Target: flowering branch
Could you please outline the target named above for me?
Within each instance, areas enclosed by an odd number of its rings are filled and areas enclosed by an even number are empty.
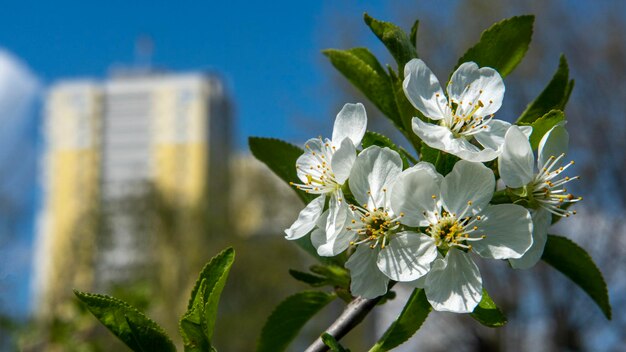
[[[378,303],[383,296],[372,299],[367,299],[359,296],[349,303],[341,315],[329,327],[325,332],[333,336],[337,340],[341,339],[344,336],[360,323],[367,315]],[[316,352],[327,351],[328,347],[323,343],[321,337],[318,337],[304,352]]]

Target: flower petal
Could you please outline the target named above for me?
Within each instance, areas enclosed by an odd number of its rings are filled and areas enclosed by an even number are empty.
[[[315,170],[319,164],[319,158],[315,154],[323,155],[323,141],[319,138],[313,138],[308,140],[305,144],[305,151],[296,161],[296,168],[297,174],[299,178],[303,183],[307,183],[307,175],[311,173],[311,170]]]
[[[423,289],[426,285],[426,279],[428,275],[425,275],[413,281],[407,282],[404,283],[407,284],[412,287],[417,288]]]
[[[511,126],[510,123],[505,121],[496,119],[493,119],[488,122],[488,129],[478,132],[474,134],[475,139],[485,148],[488,148],[494,150],[500,150],[504,143],[504,138],[508,130]],[[518,126],[519,128],[524,127],[529,127],[532,132],[532,129],[528,126]],[[529,133],[527,136],[531,135]]]
[[[432,196],[440,194],[440,184],[442,177],[436,171],[426,169],[425,166],[417,166],[424,163],[420,163],[402,172],[399,176],[391,192],[391,207],[395,215],[405,214],[400,220],[402,224],[413,227],[429,225],[428,218],[425,214],[440,210]]]
[[[567,153],[569,139],[569,135],[563,123],[559,123],[547,132],[542,138],[539,145],[538,160],[538,166],[540,169],[544,167],[551,156],[557,157],[563,153]]]
[[[385,190],[391,187],[402,170],[402,161],[400,155],[396,152],[388,148],[381,148],[377,146],[371,146],[362,151],[358,156],[351,171],[349,185],[352,192],[359,204],[367,204],[370,209],[386,206],[386,201],[388,197]],[[371,191],[371,196],[367,193]]]
[[[401,232],[391,239],[388,246],[381,250],[378,256],[377,265],[380,270],[391,279],[397,281],[413,281],[425,275],[430,269],[431,264],[437,257],[437,249],[433,238],[424,234],[413,232]]]
[[[334,173],[336,182],[340,184],[343,184],[349,176],[351,170],[354,163],[356,159],[356,149],[351,140],[347,138],[342,141],[340,146],[332,156],[331,164],[332,172]]]
[[[345,104],[341,111],[338,114],[335,120],[332,138],[333,144],[337,147],[342,143],[345,138],[349,138],[354,146],[359,146],[366,130],[367,120],[366,112],[363,104],[358,103],[356,104]]]
[[[441,150],[459,157],[465,160],[481,162],[485,162],[495,159],[498,155],[498,151],[490,149],[481,150],[472,144],[464,138],[455,138],[451,131],[446,127],[441,126],[428,123],[422,121],[418,118],[413,118],[412,123],[413,131],[430,147]]]
[[[527,137],[517,126],[511,126],[506,134],[502,153],[498,158],[498,170],[503,181],[508,187],[517,188],[524,186],[531,182],[534,176],[534,166],[535,162],[533,152]]]
[[[354,216],[345,201],[338,202],[331,199],[329,203],[329,209],[323,214],[321,219],[317,222],[317,227],[321,230],[321,234],[317,233],[317,229],[311,233],[311,241],[317,250],[317,254],[323,257],[334,257],[349,248],[350,242],[354,241],[357,237],[356,233],[347,229],[351,222]],[[331,205],[335,202],[334,206]]]
[[[463,217],[467,215],[475,214],[485,208],[491,199],[495,188],[495,178],[492,171],[481,163],[477,163],[461,160],[454,165],[453,170],[443,179],[441,187],[441,198],[445,209],[459,218]]]
[[[440,84],[437,78],[421,59],[413,59],[405,65],[404,72],[405,78],[403,82],[403,88],[406,96],[416,109],[426,116],[434,120],[440,120],[451,113],[448,103]]]
[[[315,241],[318,245],[317,250],[318,255],[328,257],[332,257],[344,252],[357,237],[355,233],[351,231],[347,231],[343,230],[330,237],[326,237],[324,243],[321,242],[322,237],[316,238]],[[316,234],[316,236],[325,236],[325,234]],[[316,233],[317,229],[312,233],[312,236]],[[314,242],[312,237],[312,243]]]
[[[519,258],[529,249],[532,244],[532,236],[533,226],[532,219],[528,210],[521,206],[512,204],[502,204],[500,205],[491,205],[484,210],[480,215],[482,220],[476,224],[477,230],[470,234],[471,237],[479,237],[485,235],[484,239],[478,241],[472,242],[473,250],[482,257],[494,259],[502,259]]]
[[[478,268],[471,258],[470,255],[459,250],[452,248],[448,252],[445,258],[436,260],[426,278],[425,292],[428,300],[435,310],[440,311],[447,311],[459,313],[468,313],[473,311],[482,298],[482,279]]]
[[[547,239],[547,233],[552,221],[552,217],[551,213],[543,209],[539,209],[532,213],[533,226],[532,245],[524,254],[520,259],[509,259],[511,266],[516,269],[527,269],[532,267],[541,259]]]
[[[533,128],[530,126],[518,126],[519,129],[525,134],[527,138],[530,138],[531,134],[532,134]]]
[[[412,129],[426,144],[433,148],[441,150],[446,150],[446,146],[452,144],[455,138],[452,133],[448,128],[441,126],[425,122],[415,116],[412,120]]]
[[[286,239],[291,240],[299,239],[309,233],[315,226],[317,221],[322,213],[325,201],[325,196],[321,195],[310,202],[299,214],[296,220],[289,229],[285,229]]]
[[[429,162],[421,161],[416,164],[409,169],[416,170],[420,170],[424,171],[428,173],[439,182],[443,179],[443,176],[437,172],[435,166]]]
[[[474,111],[473,116],[481,117],[493,114],[501,107],[505,89],[503,81],[498,72],[492,68],[488,67],[479,68],[477,64],[473,62],[466,62],[461,65],[453,74],[447,88],[449,101],[458,104],[456,115],[464,116]],[[477,104],[482,107],[476,108]]]
[[[340,189],[336,192],[332,193],[329,200],[328,207],[328,216],[326,220],[326,224],[325,229],[327,238],[333,237],[344,230],[347,221],[349,209],[347,204],[345,200],[343,200],[343,194]]]
[[[365,245],[360,245],[347,261],[345,267],[349,269],[351,274],[351,281],[350,290],[354,296],[361,296],[369,299],[378,297],[386,293],[389,280],[378,268],[376,262],[380,249],[376,248],[372,249]]]
[[[327,242],[325,230],[325,220],[327,217],[327,211],[322,214],[319,220],[315,229],[311,233],[311,242],[313,246],[317,249],[323,245]]]

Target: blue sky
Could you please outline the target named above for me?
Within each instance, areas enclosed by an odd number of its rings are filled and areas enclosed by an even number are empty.
[[[367,2],[346,1],[338,5],[332,2],[312,1],[297,2],[281,0],[269,2],[256,2],[236,0],[175,3],[140,1],[110,1],[99,5],[87,2],[72,1],[38,2],[36,6],[31,3],[13,2],[5,5],[0,15],[0,46],[5,47],[23,60],[48,84],[60,79],[82,77],[105,77],[111,65],[133,65],[135,40],[144,34],[152,38],[155,49],[152,62],[157,66],[176,71],[207,69],[218,72],[227,80],[236,103],[238,126],[236,138],[238,148],[244,148],[247,135],[270,135],[299,141],[305,137],[291,121],[292,117],[317,118],[328,113],[330,100],[324,92],[324,65],[328,65],[321,56],[320,50],[337,44],[337,33],[355,28],[329,28],[341,24],[340,16],[346,16],[345,24],[358,25],[361,31],[368,31],[360,20],[364,10],[383,18],[386,6]]]

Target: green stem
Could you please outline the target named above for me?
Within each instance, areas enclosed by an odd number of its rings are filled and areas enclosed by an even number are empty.
[[[333,337],[338,341],[361,322],[379,302],[384,296],[380,296],[373,299],[366,299],[362,297],[358,297],[348,304],[343,312],[331,326],[324,332],[327,333]],[[306,350],[305,352],[320,352],[327,351],[328,347],[324,343],[320,337],[313,342]],[[391,289],[397,282],[391,281],[387,289]]]
[[[513,202],[509,194],[506,189],[502,190],[501,190],[494,193],[490,203],[493,204],[504,204],[511,203]]]
[[[438,151],[437,160],[436,158],[435,166],[436,170],[440,173],[442,173],[443,164],[445,159],[444,154],[444,152],[440,151]]]

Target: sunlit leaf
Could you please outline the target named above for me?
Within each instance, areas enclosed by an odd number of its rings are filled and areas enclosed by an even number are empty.
[[[488,327],[500,327],[506,324],[507,320],[505,316],[502,312],[496,305],[483,287],[483,295],[481,300],[478,305],[470,315],[476,320],[482,324]]]
[[[431,147],[422,141],[420,161],[428,162],[434,165],[439,173],[445,176],[452,170],[456,162],[461,159],[451,154],[447,153]]]
[[[380,339],[370,350],[370,352],[377,352],[388,351],[400,345],[408,340],[421,326],[432,309],[422,289],[415,289],[409,298],[398,318],[391,325]]]
[[[74,290],[75,295],[86,305],[88,310],[107,328],[130,348],[134,351],[176,351],[175,346],[161,327],[136,309],[125,302],[110,296],[82,292]]]
[[[287,183],[292,182],[300,183],[300,181],[297,176],[296,169],[296,161],[304,152],[301,148],[275,138],[249,137],[249,144],[250,150],[255,158],[267,165],[274,173]],[[306,203],[310,202],[315,197],[304,192],[298,191],[293,188],[301,199]]]
[[[531,125],[533,129],[532,133],[529,139],[530,144],[534,150],[537,150],[539,145],[542,138],[549,130],[560,122],[565,120],[565,116],[563,112],[558,110],[551,110],[543,116],[535,120]]]
[[[518,119],[516,123],[523,123],[527,124],[532,123],[552,110],[564,110],[574,85],[574,80],[569,80],[569,71],[566,58],[562,55],[560,58],[558,69],[548,84],[538,97],[532,102],[528,106]]]
[[[304,291],[291,296],[278,305],[266,322],[263,328],[257,347],[257,352],[277,352],[284,351],[306,322],[336,297],[334,294],[330,294],[318,291]]]
[[[481,67],[491,67],[497,70],[503,78],[507,75],[520,63],[528,49],[532,36],[533,30],[534,16],[530,15],[512,17],[496,23],[482,33],[481,37],[478,43],[468,50],[459,60],[455,68],[458,68],[462,63],[471,61],[475,62]]]
[[[366,13],[363,18],[365,22],[386,47],[394,58],[398,66],[398,72],[402,75],[404,71],[404,67],[407,62],[414,58],[417,58],[417,54],[414,45],[409,37],[401,28],[392,23],[377,20],[373,18]],[[417,31],[417,27],[415,26],[415,32]]]
[[[181,319],[180,324],[180,329],[186,349],[205,348],[210,348],[217,313],[217,309],[220,297],[236,255],[232,248],[228,248],[215,256],[205,266],[201,272],[197,281],[192,290],[188,305],[188,309]]]
[[[347,50],[342,50],[328,49],[322,52],[330,59],[332,65],[362,93],[388,118],[399,128],[404,129],[397,109],[391,81],[387,73],[373,54],[371,54],[367,48],[355,48]]]
[[[310,270],[314,273],[323,276],[331,284],[338,287],[348,288],[350,283],[350,275],[346,268],[338,265],[330,264],[324,265],[311,265]]]
[[[612,314],[610,302],[606,283],[602,274],[586,251],[571,240],[561,236],[553,235],[548,235],[548,239],[541,259],[546,262],[569,278],[587,293],[599,307],[607,319],[611,319]]]
[[[308,273],[290,269],[289,274],[295,279],[310,285],[314,287],[318,287],[326,285],[328,282],[325,277],[315,275]]]
[[[410,41],[414,46],[416,49],[417,45],[417,36],[419,25],[419,20],[416,20],[413,25],[410,32]]]

